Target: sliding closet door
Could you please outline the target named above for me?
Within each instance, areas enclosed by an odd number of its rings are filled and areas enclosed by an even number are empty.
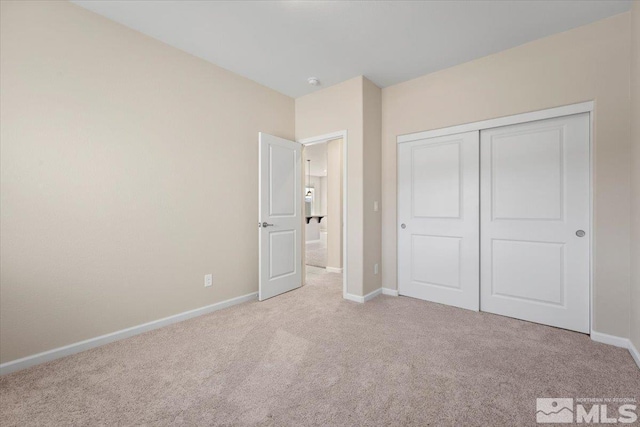
[[[400,294],[435,302],[475,310],[479,308],[479,132],[464,133],[398,144],[398,277]]]
[[[481,131],[481,310],[489,312],[582,332],[589,332],[589,222],[589,114],[581,114]]]

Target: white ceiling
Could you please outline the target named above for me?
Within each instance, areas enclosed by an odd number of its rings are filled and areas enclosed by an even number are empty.
[[[298,97],[318,89],[307,84],[307,77],[319,77],[323,88],[360,75],[366,76],[380,87],[388,86],[629,10],[632,1],[428,1],[382,1],[376,2],[342,1],[331,2],[317,1],[239,1],[73,0],[79,5],[148,35],[292,97]]]

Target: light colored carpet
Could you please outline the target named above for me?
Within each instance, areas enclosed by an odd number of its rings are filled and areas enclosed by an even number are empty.
[[[305,263],[308,265],[317,267],[326,268],[327,262],[327,249],[326,244],[321,240],[316,241],[306,242]]]
[[[334,279],[336,279],[335,286],[341,287],[342,285],[341,281],[342,276],[338,274],[339,275],[333,275],[335,274],[328,275],[327,270],[323,268],[307,265],[306,268],[306,284],[314,285],[322,282],[323,281],[329,281],[333,282]]]
[[[478,313],[403,297],[380,296],[362,305],[342,300],[339,274],[327,273],[310,275],[307,287],[261,302],[248,303],[194,319],[0,378],[0,423],[3,427],[18,425],[198,425],[329,426],[440,425],[494,426],[535,425],[535,397],[640,397],[640,371],[626,350],[593,342],[585,335],[484,313]]]

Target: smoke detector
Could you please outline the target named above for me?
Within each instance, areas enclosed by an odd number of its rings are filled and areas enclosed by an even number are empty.
[[[309,77],[308,79],[308,83],[313,86],[319,86],[320,84],[320,82],[318,78],[314,77]]]

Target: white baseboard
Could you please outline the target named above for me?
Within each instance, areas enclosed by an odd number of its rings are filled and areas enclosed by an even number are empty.
[[[626,338],[611,335],[597,332],[592,330],[591,333],[591,339],[594,341],[619,347],[624,348],[629,348],[630,341]]]
[[[325,268],[327,272],[336,273],[342,274],[343,270],[342,268],[328,267],[328,266]]]
[[[639,368],[640,368],[640,351],[635,347],[633,343],[629,340],[629,351]]]
[[[110,343],[137,335],[142,333],[210,313],[242,303],[257,299],[258,292],[248,294],[227,300],[153,321],[72,344],[47,351],[12,361],[0,364],[0,375],[4,375],[67,356]]]
[[[370,300],[382,294],[382,288],[381,288],[369,293],[363,297],[364,301],[365,302]]]
[[[382,294],[384,295],[393,296],[397,296],[399,295],[398,290],[395,289],[385,288],[383,286],[382,290]]]
[[[382,288],[380,288],[376,290],[372,292],[371,292],[364,296],[360,296],[346,293],[345,295],[344,293],[344,298],[348,300],[360,303],[363,303],[372,299],[381,294],[382,294]]]
[[[351,294],[347,293],[346,293],[343,295],[344,299],[359,303],[364,303],[364,297]]]
[[[594,341],[618,347],[627,349],[630,353],[635,362],[640,369],[640,353],[636,347],[633,344],[630,339],[597,332],[592,330],[591,333],[591,339]]]

